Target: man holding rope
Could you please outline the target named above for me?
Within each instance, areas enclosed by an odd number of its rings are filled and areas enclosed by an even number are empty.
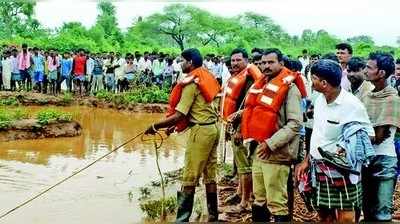
[[[216,97],[220,90],[220,86],[214,76],[203,67],[203,60],[199,50],[191,48],[186,50],[181,53],[182,61],[182,69],[183,73],[187,74],[185,78],[175,86],[171,93],[169,104],[170,108],[166,119],[157,123],[152,124],[146,131],[145,134],[155,134],[160,128],[168,128],[168,130],[182,131],[187,127],[189,130],[189,135],[187,141],[187,148],[185,154],[184,168],[182,180],[182,190],[177,192],[177,196],[178,208],[176,222],[188,222],[192,212],[195,190],[201,176],[203,175],[203,181],[206,186],[207,206],[209,215],[208,222],[218,221],[218,207],[216,177],[217,161],[217,149],[219,134],[219,130],[216,122],[218,114],[215,110],[217,102]]]

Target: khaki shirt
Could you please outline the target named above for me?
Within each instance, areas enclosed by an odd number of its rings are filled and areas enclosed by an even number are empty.
[[[201,94],[195,83],[190,83],[183,88],[181,98],[178,104],[175,109],[185,115],[188,115],[191,122],[200,124],[209,123],[217,121],[217,111],[213,108],[217,108],[218,102],[218,98],[214,99],[214,101],[210,103],[207,103]]]

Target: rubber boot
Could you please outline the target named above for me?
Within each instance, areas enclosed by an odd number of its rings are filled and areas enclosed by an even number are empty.
[[[214,193],[207,193],[206,195],[207,199],[208,217],[208,222],[217,222],[218,220],[218,198],[217,193],[213,192]]]
[[[255,222],[270,222],[271,214],[267,208],[265,204],[263,206],[255,205],[257,204],[252,204],[252,221]]]
[[[275,215],[274,218],[274,222],[290,222],[290,216],[288,215]]]
[[[192,212],[194,199],[194,193],[188,193],[180,191],[178,191],[177,194],[177,201],[178,207],[177,211],[176,222],[188,222]]]

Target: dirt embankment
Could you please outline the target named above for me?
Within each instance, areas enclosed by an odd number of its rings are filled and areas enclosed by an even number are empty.
[[[47,105],[60,106],[69,106],[78,105],[94,107],[103,108],[109,108],[133,112],[160,113],[164,113],[167,109],[167,104],[151,103],[147,104],[137,103],[123,104],[112,102],[108,102],[104,101],[92,96],[78,97],[67,97],[63,95],[57,96],[53,96],[39,93],[25,92],[10,92],[0,91],[0,100],[5,102],[10,105],[17,104],[27,106],[43,106]]]
[[[0,141],[8,141],[28,139],[50,138],[61,137],[72,137],[81,135],[82,128],[80,124],[75,121],[54,121],[44,125],[39,124],[36,119],[25,119],[23,120],[15,121],[8,127],[4,129],[0,130]]]

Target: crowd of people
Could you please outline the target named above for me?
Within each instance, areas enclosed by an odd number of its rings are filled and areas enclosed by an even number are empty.
[[[308,55],[307,49],[296,60],[286,56],[277,48],[253,49],[250,56],[245,49],[234,49],[226,63],[230,76],[220,87],[213,70],[209,70],[198,49],[188,49],[182,52],[182,70],[186,77],[173,88],[170,98],[170,110],[166,119],[152,124],[144,133],[153,134],[165,127],[169,132],[189,129],[181,188],[177,193],[177,222],[188,222],[192,212],[195,189],[201,177],[205,185],[209,221],[217,221],[219,216],[216,180],[217,164],[217,146],[221,138],[231,145],[239,183],[236,192],[225,200],[224,204],[231,204],[232,208],[222,211],[227,214],[251,211],[253,222],[290,222],[293,208],[293,188],[297,187],[309,209],[317,211],[322,222],[359,222],[361,217],[366,221],[392,221],[393,199],[398,173],[400,113],[399,83],[400,77],[400,59],[395,60],[392,54],[383,52],[371,52],[367,58],[353,57],[352,45],[341,43],[336,46],[336,52],[321,56],[317,54]]]
[[[171,87],[182,75],[180,64],[180,58],[173,55],[165,54],[161,52],[127,53],[123,56],[120,52],[113,52],[93,53],[81,49],[74,51],[69,51],[61,52],[56,49],[45,50],[34,47],[29,49],[27,44],[23,44],[20,48],[13,46],[3,46],[2,52],[0,57],[1,61],[0,66],[0,90],[13,91],[32,91],[46,93],[55,95],[59,94],[63,91],[73,92],[77,95],[92,95],[101,90],[106,90],[112,92],[121,92],[128,91],[138,85],[157,85],[160,87]],[[222,73],[227,71],[223,58],[208,54],[205,64],[215,74],[217,79],[222,80]]]
[[[193,48],[183,51],[179,57],[161,53],[127,53],[124,57],[119,53],[91,53],[83,50],[60,53],[56,50],[44,51],[35,47],[30,50],[25,43],[20,48],[7,48],[3,49],[1,76],[1,89],[15,91],[19,90],[58,94],[63,88],[78,95],[93,94],[104,89],[111,92],[124,92],[138,85],[155,85],[171,88],[167,119],[152,124],[144,133],[153,134],[164,127],[169,132],[189,130],[181,189],[177,194],[178,202],[177,221],[188,221],[192,212],[195,189],[201,177],[206,187],[206,198],[210,221],[218,221],[218,201],[216,180],[217,164],[217,147],[221,138],[232,147],[239,184],[236,193],[226,199],[225,204],[233,204],[231,212],[252,211],[252,221],[261,222],[273,220],[277,222],[290,222],[293,208],[293,186],[297,187],[309,209],[318,211],[321,221],[358,222],[362,216],[365,221],[392,221],[393,197],[399,171],[400,136],[398,131],[400,127],[400,59],[395,60],[393,54],[382,52],[371,52],[367,58],[353,57],[353,47],[346,43],[336,44],[336,52],[323,55],[315,54],[308,55],[307,49],[294,59],[275,48],[262,49],[253,48],[250,55],[245,49],[237,48],[226,58],[210,54],[203,58],[199,51]]]

